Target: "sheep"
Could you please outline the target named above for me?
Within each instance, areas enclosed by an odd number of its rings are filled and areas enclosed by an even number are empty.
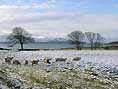
[[[50,62],[51,58],[44,58],[44,63],[52,64]]]
[[[82,58],[80,57],[76,57],[72,59],[75,61],[78,61]]]
[[[25,65],[28,65],[28,60],[25,60]]]
[[[18,60],[13,60],[13,64],[17,65],[21,65],[20,61]]]
[[[39,60],[33,60],[32,63],[32,65],[35,65],[33,64],[38,65]]]
[[[12,61],[14,57],[6,57],[5,59],[5,63],[10,64],[11,64],[11,60]]]
[[[56,60],[56,62],[64,62],[68,59],[66,58],[55,58]]]

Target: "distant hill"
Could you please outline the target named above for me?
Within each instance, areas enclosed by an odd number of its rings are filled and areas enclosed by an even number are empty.
[[[46,44],[50,43],[55,44],[61,43],[62,45],[63,43],[66,44],[67,43],[68,45],[69,41],[69,40],[65,38],[58,38],[52,39],[48,38],[44,38],[42,39],[35,39],[35,43],[40,44]]]
[[[113,42],[107,43],[107,45],[112,46],[118,46],[118,41]]]
[[[11,44],[8,42],[0,42],[0,44]]]
[[[116,42],[111,42],[107,44],[118,44],[118,41],[114,41]]]

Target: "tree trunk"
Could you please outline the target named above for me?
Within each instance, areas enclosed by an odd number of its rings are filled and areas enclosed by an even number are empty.
[[[97,43],[95,43],[95,46],[94,48],[96,51],[97,47]]]
[[[77,50],[81,50],[81,49],[80,45],[77,45],[76,49],[77,47]]]
[[[93,42],[91,40],[91,50],[93,50]]]
[[[21,50],[25,49],[23,48],[23,44],[24,43],[20,42],[21,48]]]

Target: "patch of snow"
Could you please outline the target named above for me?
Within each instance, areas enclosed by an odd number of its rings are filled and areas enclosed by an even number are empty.
[[[30,60],[30,61],[38,59],[40,60],[46,57],[52,58],[55,59],[53,58],[58,58],[62,57],[63,58],[68,58],[66,59],[70,60],[75,57],[81,57],[81,60],[80,61],[75,63],[75,64],[80,63],[78,64],[83,64],[92,63],[96,64],[105,65],[112,67],[118,67],[118,51],[116,50],[96,50],[92,51],[88,50],[83,50],[79,51],[75,50],[69,51],[60,50],[57,50],[53,51],[25,51],[15,52],[7,51],[9,52],[4,52],[0,51],[0,55],[4,56],[2,55],[5,54],[5,56],[13,56],[17,59],[19,59],[22,63],[25,60]]]

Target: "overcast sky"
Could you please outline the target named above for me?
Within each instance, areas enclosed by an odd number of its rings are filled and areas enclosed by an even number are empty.
[[[51,38],[66,37],[68,33],[73,32],[71,31],[78,30],[84,32],[88,32],[88,31],[100,33],[106,38],[118,40],[118,0],[0,0],[0,35],[6,35],[10,33],[14,27],[22,27],[28,31],[32,34],[33,34],[33,37],[43,38],[47,38],[47,37]]]

